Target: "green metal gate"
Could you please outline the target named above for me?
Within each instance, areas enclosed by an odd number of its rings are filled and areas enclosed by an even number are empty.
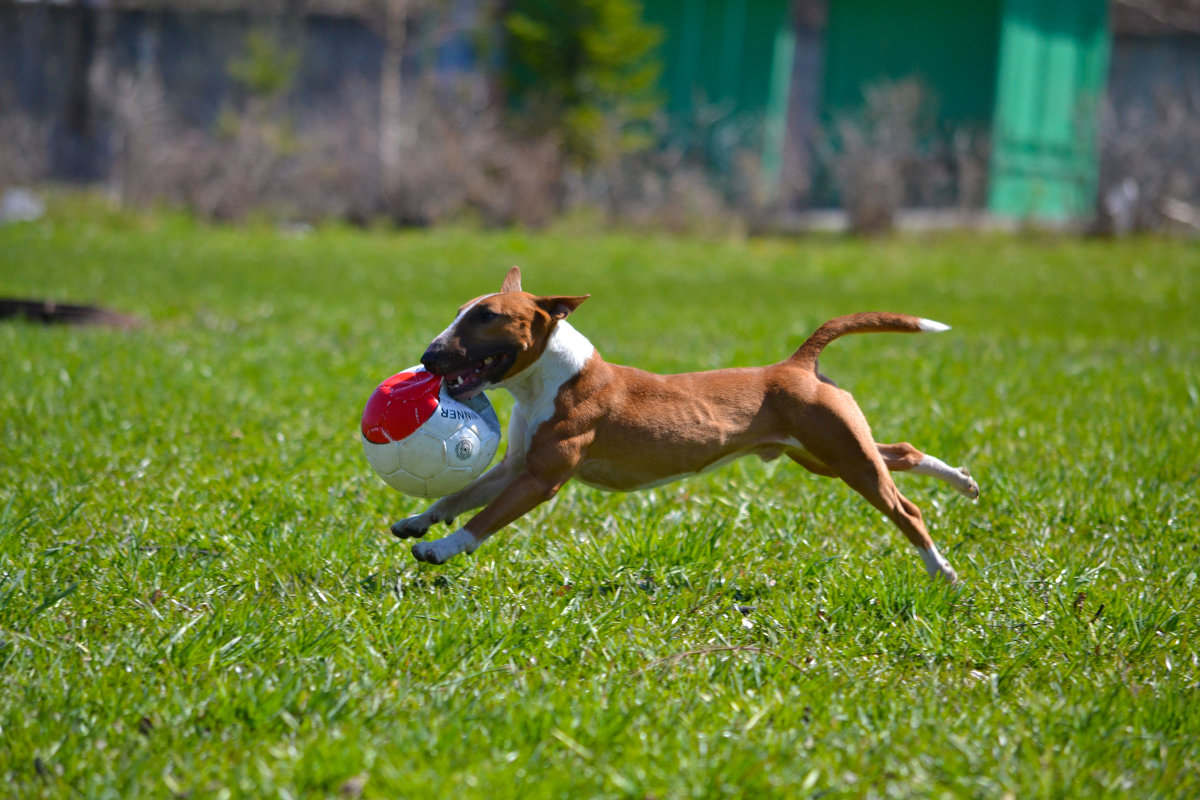
[[[996,214],[1013,218],[1064,221],[1088,217],[1094,209],[1098,177],[1096,118],[1105,83],[1109,54],[1107,0],[1005,0],[994,122],[989,207]]]
[[[836,0],[829,5],[824,85],[824,106],[826,119],[862,108],[865,86],[915,77],[931,91],[940,125],[950,127],[986,128],[992,121],[1002,0],[908,0]]]
[[[688,125],[706,110],[718,113],[732,125],[761,121],[764,173],[773,178],[778,175],[785,130],[788,94],[795,41],[789,12],[790,0],[644,0],[644,19],[665,29],[666,37],[660,51],[665,64],[661,83],[668,97],[668,109],[676,120]],[[718,170],[728,169],[730,164],[714,163]],[[721,154],[713,153],[719,163]]]

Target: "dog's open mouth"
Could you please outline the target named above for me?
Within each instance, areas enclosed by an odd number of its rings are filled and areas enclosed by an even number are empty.
[[[501,352],[489,355],[480,361],[465,369],[449,371],[443,375],[444,384],[450,396],[456,399],[467,399],[474,396],[491,384],[497,382],[507,368],[512,356],[507,353]]]

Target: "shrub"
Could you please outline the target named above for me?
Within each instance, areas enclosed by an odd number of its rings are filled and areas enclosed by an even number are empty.
[[[569,4],[547,0],[515,0],[504,24],[508,35],[507,75],[513,108],[521,113],[518,128],[552,132],[560,139],[565,156],[581,167],[614,164],[622,155],[648,148],[654,141],[647,135],[650,122],[662,103],[656,86],[662,67],[654,56],[663,32],[642,22],[640,6],[632,0],[581,0]]]
[[[1104,109],[1100,126],[1101,178],[1099,193],[1104,224],[1116,232],[1160,229],[1180,222],[1194,229],[1200,226],[1200,184],[1194,169],[1196,154],[1200,152],[1200,101],[1193,96],[1163,91],[1147,105],[1130,109],[1120,116],[1111,106]]]

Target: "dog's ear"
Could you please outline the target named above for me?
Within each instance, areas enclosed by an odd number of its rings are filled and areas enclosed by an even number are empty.
[[[508,272],[504,280],[500,291],[503,293],[512,292],[518,292],[522,291],[521,286],[521,274],[519,266],[512,266]]]
[[[581,296],[556,296],[538,297],[536,301],[539,307],[546,311],[554,320],[563,319],[578,308],[591,295]]]

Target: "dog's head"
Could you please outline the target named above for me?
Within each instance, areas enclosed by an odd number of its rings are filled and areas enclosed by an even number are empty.
[[[429,372],[442,376],[449,394],[457,399],[468,398],[525,370],[540,357],[556,324],[575,310],[589,296],[538,296],[522,291],[520,269],[514,266],[508,272],[499,292],[475,298],[459,308],[456,318],[428,347],[420,361]]]

